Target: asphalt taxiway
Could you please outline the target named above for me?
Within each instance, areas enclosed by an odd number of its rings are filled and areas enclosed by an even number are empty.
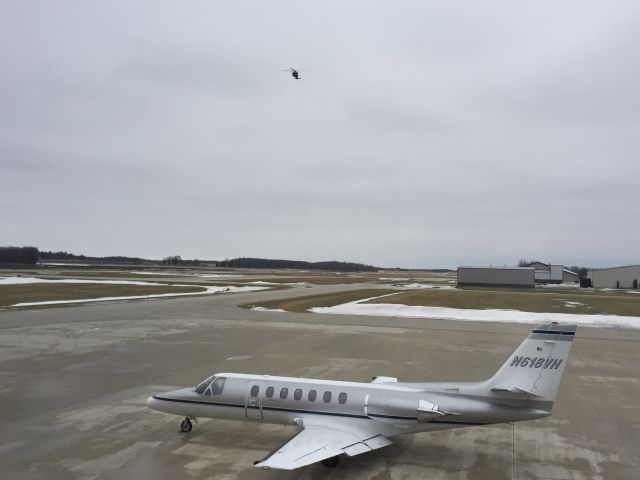
[[[201,420],[188,435],[180,432],[179,418],[149,411],[144,402],[151,393],[194,384],[211,373],[229,371],[365,381],[376,375],[395,376],[407,381],[479,380],[491,376],[531,329],[529,325],[376,317],[257,312],[237,307],[241,303],[295,295],[306,295],[359,287],[331,285],[300,289],[174,299],[136,301],[0,313],[0,459],[2,478],[23,479],[243,478],[275,479],[312,478],[387,479],[418,478],[441,479],[637,479],[640,465],[640,331],[587,328],[579,329],[552,417],[530,422],[463,429],[397,438],[393,446],[356,457],[343,459],[335,470],[316,465],[290,472],[256,470],[252,464],[295,433],[295,428],[244,422]]]

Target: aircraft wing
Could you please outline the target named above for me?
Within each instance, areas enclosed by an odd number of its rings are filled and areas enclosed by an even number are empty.
[[[373,433],[369,435],[361,431],[349,430],[347,425],[340,429],[329,426],[323,426],[315,424],[306,425],[303,429],[280,448],[255,464],[256,468],[291,470],[317,462],[335,456],[345,453],[350,456],[356,455],[389,445],[393,442],[381,435]]]

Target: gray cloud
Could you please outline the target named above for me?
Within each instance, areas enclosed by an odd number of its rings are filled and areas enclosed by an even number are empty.
[[[640,169],[637,159],[640,119],[640,38],[635,23],[640,9],[636,2],[545,2],[529,5],[496,2],[474,6],[464,2],[323,3],[295,2],[195,2],[184,5],[141,1],[126,4],[70,2],[40,2],[36,10],[28,4],[4,3],[0,8],[0,148],[2,244],[28,244],[98,255],[115,254],[217,258],[251,255],[288,258],[353,260],[389,266],[454,267],[458,264],[512,264],[522,257],[595,266],[638,262]],[[291,66],[302,68],[302,80],[297,82],[281,70]]]

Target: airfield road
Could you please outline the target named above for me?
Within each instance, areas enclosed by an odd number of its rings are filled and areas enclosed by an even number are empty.
[[[515,424],[478,427],[396,438],[393,446],[342,461],[335,470],[316,465],[290,472],[257,470],[251,465],[294,434],[295,428],[243,422],[200,420],[189,434],[180,433],[179,418],[150,411],[144,403],[149,394],[195,383],[214,372],[247,372],[366,381],[375,375],[395,376],[407,381],[478,380],[492,375],[530,330],[531,325],[378,317],[259,312],[241,308],[237,304],[371,287],[371,285],[323,285],[306,288],[227,295],[89,305],[50,309],[0,312],[0,456],[3,479],[124,479],[131,478],[382,479],[418,478],[439,479],[637,479],[640,468],[640,330],[579,328],[552,418]]]

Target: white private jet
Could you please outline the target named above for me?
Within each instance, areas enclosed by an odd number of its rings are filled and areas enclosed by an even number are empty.
[[[183,432],[192,431],[191,419],[199,417],[246,420],[296,426],[301,430],[284,445],[254,464],[257,468],[290,470],[321,461],[326,466],[336,466],[340,454],[352,456],[390,445],[392,437],[401,434],[537,419],[550,415],[577,326],[554,323],[537,326],[491,378],[480,382],[444,383],[402,383],[391,377],[376,377],[369,383],[322,380],[278,376],[223,373],[212,375],[196,386],[154,395],[146,401],[153,410],[184,416],[181,426]]]

